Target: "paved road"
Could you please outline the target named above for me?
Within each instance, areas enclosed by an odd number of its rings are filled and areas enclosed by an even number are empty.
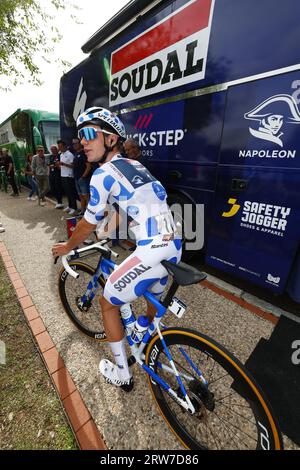
[[[6,232],[0,235],[0,239],[4,241],[25,284],[49,332],[101,433],[109,449],[181,449],[180,445],[168,429],[152,401],[145,376],[135,367],[135,386],[133,392],[127,394],[107,384],[97,373],[99,358],[110,355],[108,345],[100,345],[81,335],[66,318],[57,295],[57,272],[60,266],[54,266],[51,254],[51,247],[53,243],[66,237],[64,214],[56,209],[49,202],[46,207],[40,207],[34,202],[27,201],[24,193],[18,198],[12,198],[0,192],[0,220],[6,228]],[[183,320],[179,321],[174,317],[168,316],[167,323],[172,325],[178,324],[199,330],[219,341],[244,362],[252,352],[261,337],[268,338],[273,330],[273,325],[201,285],[196,285],[188,288],[180,288],[177,295],[188,304],[189,308]],[[285,440],[289,448],[295,448],[291,441]]]

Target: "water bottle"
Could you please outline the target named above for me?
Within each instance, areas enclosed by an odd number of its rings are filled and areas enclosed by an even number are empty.
[[[135,321],[131,335],[131,338],[134,343],[139,343],[142,341],[143,337],[147,330],[149,326],[149,321],[147,316],[142,315]]]
[[[135,321],[135,317],[132,311],[131,306],[129,303],[127,304],[125,304],[120,307],[120,311],[124,327],[125,327],[127,335],[131,335],[130,334],[133,328]]]

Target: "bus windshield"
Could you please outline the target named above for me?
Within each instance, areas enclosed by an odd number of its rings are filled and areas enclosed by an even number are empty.
[[[52,144],[56,145],[57,140],[60,138],[60,127],[59,122],[55,121],[43,121],[40,123],[41,131],[46,149],[44,150],[49,151]]]

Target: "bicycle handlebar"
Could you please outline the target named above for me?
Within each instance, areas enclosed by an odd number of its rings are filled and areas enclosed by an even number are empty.
[[[70,275],[76,279],[78,279],[79,275],[79,274],[72,269],[69,264],[69,258],[76,257],[81,253],[86,252],[92,250],[96,250],[102,252],[111,253],[112,257],[118,258],[119,254],[107,247],[104,247],[105,244],[108,243],[109,239],[106,239],[88,246],[73,250],[72,250],[66,255],[62,256],[62,263],[65,269],[68,273]]]

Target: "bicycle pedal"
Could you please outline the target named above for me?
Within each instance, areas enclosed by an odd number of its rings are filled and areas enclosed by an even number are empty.
[[[132,390],[134,386],[134,381],[132,377],[131,378],[129,384],[122,385],[120,388],[124,391],[128,393],[128,392],[132,391]]]

